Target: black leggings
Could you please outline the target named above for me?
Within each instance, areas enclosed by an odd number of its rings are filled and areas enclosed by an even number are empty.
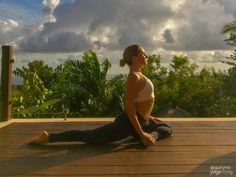
[[[52,142],[59,142],[64,141],[62,142],[77,141],[84,142],[88,144],[103,144],[110,143],[121,140],[127,137],[132,136],[136,138],[139,138],[139,136],[132,125],[130,121],[126,112],[123,112],[115,118],[114,122],[110,123],[94,129],[86,130],[72,130],[59,133],[50,133],[49,136],[49,141]],[[144,131],[152,134],[157,138],[155,139],[160,139],[169,137],[172,133],[171,127],[168,123],[160,122],[156,124],[150,121],[144,119],[141,115],[137,114],[139,122],[143,130]]]

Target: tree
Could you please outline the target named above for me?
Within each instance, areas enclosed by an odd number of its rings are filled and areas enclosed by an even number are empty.
[[[40,112],[44,111],[48,108],[46,104],[44,104],[51,92],[50,89],[53,73],[53,69],[49,67],[44,62],[39,60],[40,61],[36,60],[37,61],[30,62],[27,67],[23,67],[22,69],[18,68],[14,71],[13,72],[16,76],[24,78],[23,79],[23,86],[18,96],[13,98],[13,112],[22,112],[27,113],[27,109],[31,107],[35,107],[34,111]]]
[[[236,21],[229,23],[224,26],[222,30],[223,35],[224,34],[228,34],[230,35],[228,39],[225,40],[229,45],[236,46]]]
[[[194,88],[196,83],[195,72],[197,68],[198,67],[194,64],[190,64],[188,59],[186,56],[182,56],[182,55],[178,56],[174,55],[172,60],[170,64],[170,68],[168,73],[168,77],[166,78],[164,87],[163,88],[163,92],[162,94],[163,100],[166,104],[166,108],[175,107],[177,106],[191,113],[194,111],[191,108],[192,97],[194,94],[196,90],[192,88]]]
[[[122,104],[122,100],[121,87],[124,81],[124,76],[121,75],[114,78],[109,81],[107,79],[107,73],[111,65],[107,58],[100,65],[98,58],[96,54],[92,49],[83,53],[82,60],[73,60],[67,61],[64,65],[57,68],[58,76],[54,86],[53,91],[55,93],[55,97],[62,98],[60,104],[66,105],[72,112],[76,112],[78,116],[103,116],[112,115],[121,109]]]
[[[219,95],[219,89],[218,85],[220,82],[220,78],[218,74],[213,70],[202,69],[201,72],[197,71],[198,67],[195,63],[191,64],[189,61],[188,57],[181,55],[178,56],[174,55],[169,67],[167,68],[161,66],[160,61],[160,56],[154,55],[149,56],[148,65],[143,69],[143,73],[150,78],[151,78],[155,88],[155,94],[156,98],[154,107],[153,112],[155,114],[161,114],[169,110],[172,110],[179,107],[183,109],[191,114],[195,116],[200,116],[204,117],[209,116],[213,116],[208,108],[210,106],[215,104],[218,99]]]
[[[223,78],[222,85],[222,98],[221,102],[224,102],[225,108],[223,109],[227,110],[227,112],[226,116],[231,116],[236,114],[236,70],[236,49],[235,49],[233,54],[229,55],[231,56],[226,57],[227,60],[220,61],[227,64],[231,66],[227,73]],[[234,21],[234,22],[226,24],[223,28],[222,33],[227,34],[229,34],[229,38],[225,40],[228,44],[232,46],[236,46],[236,21]]]
[[[230,37],[229,38],[225,40],[228,44],[232,46],[236,46],[236,21],[234,21],[234,22],[226,24],[223,28],[222,33],[226,34],[230,34]],[[236,49],[235,49],[233,54],[232,54],[229,56],[225,58],[229,60],[223,61],[222,62],[227,64],[233,67],[230,69],[229,70],[229,75],[234,73],[236,69]]]
[[[233,21],[233,22],[226,24],[223,28],[222,32],[225,33],[236,33],[236,21]]]
[[[41,61],[37,60],[28,64],[28,67],[17,68],[14,72],[15,75],[23,78],[23,86],[19,93],[13,99],[13,112],[18,113],[38,113],[42,112],[44,113],[55,112],[62,113],[62,107],[69,108],[71,112],[71,116],[81,117],[92,116],[113,116],[122,110],[123,110],[123,94],[126,75],[118,75],[107,81],[107,73],[112,64],[105,58],[101,64],[96,54],[93,50],[91,50],[84,52],[81,60],[69,60],[53,69]]]
[[[226,24],[223,28],[222,31],[223,34],[229,34],[230,36],[229,38],[225,40],[228,44],[232,46],[236,46],[236,21],[234,21],[234,22]],[[227,57],[226,56],[227,61],[222,61],[222,62],[230,65],[234,68],[229,70],[231,73],[236,67],[236,50],[234,50],[234,53]]]

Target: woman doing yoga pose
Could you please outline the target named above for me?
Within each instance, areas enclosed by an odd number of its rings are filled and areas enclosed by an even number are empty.
[[[123,54],[123,58],[120,62],[120,65],[123,66],[127,64],[129,67],[129,72],[126,84],[125,93],[125,107],[123,112],[117,116],[113,122],[94,129],[84,130],[72,130],[56,133],[49,133],[46,131],[44,131],[39,135],[33,139],[28,143],[33,144],[43,144],[55,142],[61,142],[78,141],[83,142],[89,144],[103,144],[115,142],[130,136],[132,136],[140,140],[146,146],[150,145],[154,145],[157,140],[169,137],[172,133],[171,126],[167,123],[165,123],[154,117],[151,114],[153,107],[155,98],[154,93],[154,87],[151,81],[141,73],[141,68],[147,64],[148,59],[144,49],[140,46],[135,44],[130,46],[125,49]]]

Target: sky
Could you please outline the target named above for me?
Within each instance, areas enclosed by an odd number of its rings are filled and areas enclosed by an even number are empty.
[[[0,0],[0,45],[14,45],[14,56],[15,62],[13,68],[24,66],[30,61],[38,59],[42,59],[51,66],[55,66],[69,59],[73,59],[80,58],[84,50],[95,49],[100,59],[108,58],[113,66],[109,72],[112,74],[120,73],[128,70],[126,69],[119,69],[118,64],[119,60],[125,47],[133,43],[137,43],[144,47],[148,54],[161,54],[163,63],[169,63],[174,54],[180,54],[188,56],[191,62],[194,62],[202,66],[212,66],[218,69],[227,69],[227,65],[219,62],[231,53],[233,49],[223,41],[228,37],[221,33],[223,26],[235,20],[236,16],[236,5],[235,0]]]

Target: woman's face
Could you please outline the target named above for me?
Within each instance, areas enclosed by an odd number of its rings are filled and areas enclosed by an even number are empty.
[[[147,63],[148,59],[144,49],[142,48],[141,48],[138,53],[136,57],[135,58],[135,62],[137,62],[137,64],[141,65],[139,66],[143,66],[147,65]]]

